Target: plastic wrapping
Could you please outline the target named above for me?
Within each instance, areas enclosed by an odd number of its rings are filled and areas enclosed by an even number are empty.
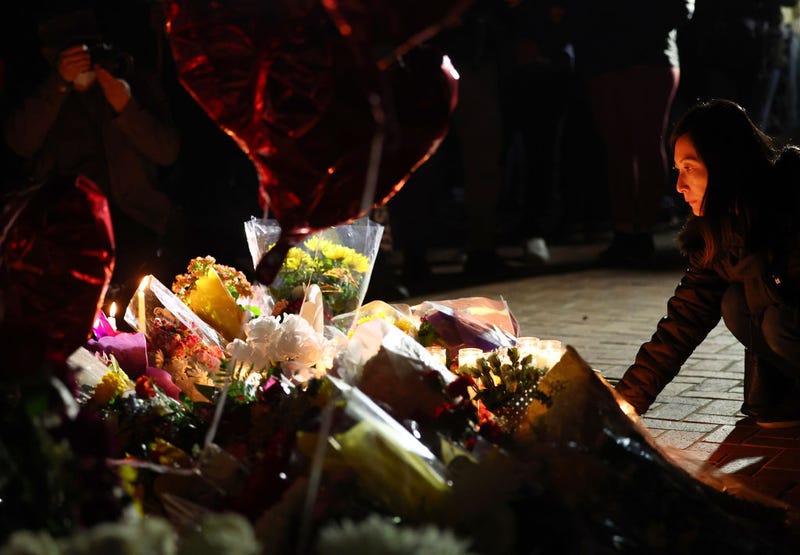
[[[189,308],[180,299],[153,276],[146,276],[130,301],[125,312],[125,322],[147,337],[148,360],[150,365],[168,371],[174,381],[187,396],[194,400],[209,400],[195,386],[213,387],[215,376],[219,370],[224,354],[223,349],[224,339]]]
[[[305,285],[316,284],[321,288],[326,315],[329,319],[358,310],[365,297],[383,233],[383,226],[364,217],[350,223],[329,228],[311,235],[289,251],[275,279],[269,287],[275,300],[292,302],[302,298]],[[280,225],[275,221],[263,222],[254,218],[244,224],[248,245],[255,266],[261,258],[274,244],[275,239],[280,233]],[[349,323],[338,318],[336,323],[345,330]]]

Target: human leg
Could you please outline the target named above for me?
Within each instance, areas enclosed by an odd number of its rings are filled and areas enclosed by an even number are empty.
[[[650,265],[654,251],[652,236],[641,231],[640,216],[639,171],[636,146],[636,130],[639,125],[636,121],[640,116],[631,106],[640,104],[638,88],[629,81],[633,75],[629,69],[600,75],[590,81],[590,96],[595,119],[606,148],[609,195],[611,209],[613,238],[610,246],[600,254],[600,262],[617,266],[641,267]]]
[[[634,66],[630,71],[630,82],[638,84],[630,89],[636,94],[630,94],[626,101],[626,108],[632,111],[631,117],[626,119],[632,123],[632,145],[634,152],[636,170],[634,177],[635,210],[632,223],[634,232],[651,235],[656,223],[662,198],[666,190],[667,180],[667,156],[664,138],[667,130],[668,120],[679,82],[679,69],[674,67],[650,66]]]
[[[778,345],[798,333],[797,326],[792,331],[774,320],[788,321],[770,314],[770,309],[764,312],[765,319],[756,318],[748,309],[742,286],[733,283],[725,293],[722,303],[722,317],[729,330],[745,347],[744,399],[741,412],[756,419],[758,424],[765,427],[800,425],[800,387],[798,380],[800,369],[783,356],[790,355],[790,349],[798,350],[798,346]],[[783,349],[782,355],[774,350],[770,345]],[[782,335],[784,339],[776,340],[776,335]]]
[[[498,199],[502,180],[502,122],[499,102],[498,77],[496,64],[487,61],[475,67],[466,64],[460,71],[459,105],[454,114],[454,130],[460,147],[464,173],[465,239],[469,272],[492,272],[497,264],[496,244]]]

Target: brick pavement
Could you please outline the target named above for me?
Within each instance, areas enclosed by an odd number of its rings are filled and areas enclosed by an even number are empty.
[[[642,420],[658,444],[676,460],[690,468],[702,469],[717,476],[732,477],[731,488],[741,483],[764,495],[788,504],[794,511],[800,511],[800,428],[773,430],[760,429],[740,413],[743,388],[743,348],[720,322],[687,362],[673,382],[669,384]],[[665,310],[666,301],[682,275],[679,269],[644,272],[592,268],[582,271],[533,276],[512,281],[479,285],[427,295],[423,299],[443,299],[470,296],[504,297],[518,320],[521,334],[557,339],[574,347],[585,360],[612,383],[618,380],[632,361],[640,344],[648,339]],[[422,298],[406,300],[413,304]]]

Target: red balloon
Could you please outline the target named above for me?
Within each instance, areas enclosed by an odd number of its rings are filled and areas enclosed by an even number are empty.
[[[112,275],[114,263],[114,241],[107,199],[96,185],[85,177],[74,179],[60,178],[35,190],[26,192],[5,204],[0,220],[4,231],[0,241],[0,289],[4,313],[0,325],[0,338],[6,355],[63,360],[86,341]],[[3,366],[5,370],[32,373],[41,367],[31,360],[33,366],[19,366],[7,361]]]
[[[256,279],[270,284],[288,250],[310,232],[349,221],[388,201],[415,168],[432,154],[444,136],[456,99],[456,79],[439,52],[421,46],[405,53],[399,61],[383,69],[363,58],[363,50],[341,34],[324,8],[316,3],[246,2],[223,4],[175,0],[168,2],[167,27],[181,82],[211,117],[238,143],[258,169],[261,199],[281,225],[283,233],[276,246],[257,264]]]
[[[349,40],[365,64],[373,63],[379,68],[385,68],[393,64],[398,56],[403,54],[436,34],[445,26],[458,24],[460,15],[474,0],[323,0],[323,4],[335,23],[341,34]]]

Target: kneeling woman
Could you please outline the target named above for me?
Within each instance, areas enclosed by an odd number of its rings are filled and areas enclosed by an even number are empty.
[[[641,346],[634,362],[615,389],[642,415],[722,317],[730,332],[745,346],[745,376],[743,413],[755,418],[758,424],[767,427],[800,425],[800,227],[798,203],[800,196],[800,149],[793,147],[778,148],[770,137],[761,132],[739,105],[722,99],[696,105],[679,120],[672,135],[678,189],[693,211],[680,235],[681,247],[688,257],[688,267],[668,305],[667,316],[660,321],[651,340]]]

